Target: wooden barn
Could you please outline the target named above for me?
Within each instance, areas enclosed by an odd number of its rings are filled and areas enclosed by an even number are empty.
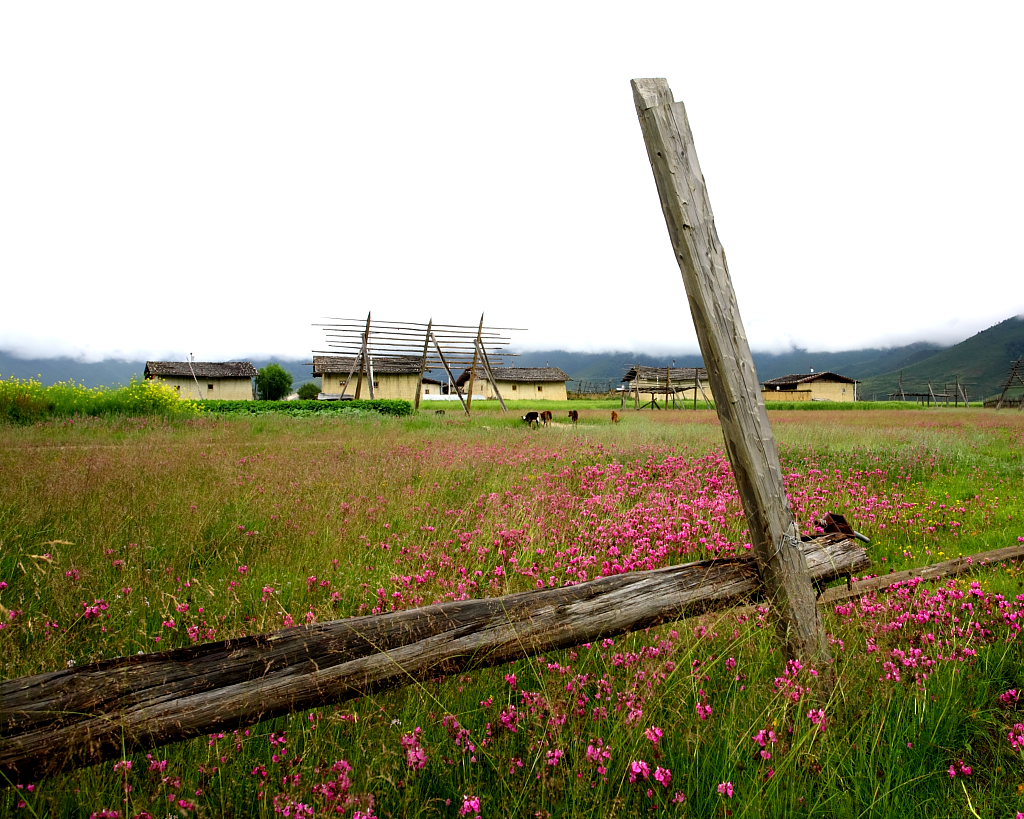
[[[508,400],[567,400],[566,384],[571,377],[558,367],[494,367],[491,371],[503,399]],[[496,398],[495,392],[483,369],[477,368],[473,394],[489,398]],[[463,391],[467,390],[470,377],[470,369],[466,369],[457,380],[456,385]]]
[[[375,357],[370,360],[370,367],[373,377],[373,397],[377,399],[397,399],[415,401],[418,382],[421,378],[422,358],[415,356],[394,356],[390,357]],[[313,356],[313,376],[322,378],[322,395],[336,397],[355,397],[359,378],[359,359],[351,357],[325,356]],[[363,373],[360,399],[370,399],[370,391],[367,376]],[[439,386],[433,386],[432,390],[440,391]],[[349,382],[345,388],[346,378]]]
[[[249,362],[188,362],[146,361],[144,375],[145,379],[157,379],[173,387],[182,398],[197,400],[215,399],[220,400],[251,400],[255,399],[254,379],[257,374],[255,367]]]
[[[765,401],[825,401],[848,402],[857,400],[857,380],[829,371],[805,374],[793,374],[763,382],[762,393]]]
[[[675,407],[700,404],[705,406],[714,400],[705,367],[683,367],[634,365],[624,375],[622,379],[625,388],[623,392],[633,397],[636,408],[649,407],[656,408]]]

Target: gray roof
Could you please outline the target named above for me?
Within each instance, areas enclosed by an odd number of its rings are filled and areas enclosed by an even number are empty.
[[[537,383],[558,382],[563,383],[571,380],[570,376],[558,367],[492,367],[491,371],[495,380],[501,382]],[[467,369],[458,378],[457,384],[461,386],[469,380],[471,370]],[[486,379],[486,374],[482,368],[478,367],[476,371],[476,379]]]
[[[763,386],[767,387],[782,386],[787,386],[805,383],[809,383],[820,380],[843,383],[856,383],[855,379],[837,374],[837,373],[829,371],[805,374],[793,374],[784,376],[763,382]]]
[[[185,362],[147,361],[144,372],[144,378],[163,377],[179,377],[211,379],[222,378],[251,378],[257,375],[255,367],[249,362]]]
[[[392,357],[372,357],[371,362],[374,375],[389,374],[420,374],[422,358],[417,356],[394,356]],[[324,356],[313,356],[313,376],[321,376],[328,373],[346,375],[351,371],[355,374],[359,369],[353,369],[353,361],[358,366],[358,357]]]

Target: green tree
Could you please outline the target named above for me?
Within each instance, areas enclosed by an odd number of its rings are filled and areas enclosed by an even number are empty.
[[[316,400],[321,390],[320,385],[312,381],[302,384],[298,389],[298,398],[302,400]]]
[[[292,376],[279,365],[271,363],[257,372],[256,381],[257,390],[261,399],[274,401],[283,399],[290,392],[292,385]]]

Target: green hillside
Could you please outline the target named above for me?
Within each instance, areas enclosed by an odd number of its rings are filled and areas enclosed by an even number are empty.
[[[864,399],[883,398],[898,391],[901,377],[904,392],[929,393],[929,383],[936,394],[947,388],[952,393],[956,383],[966,385],[968,399],[977,400],[993,396],[1001,390],[1013,361],[1024,356],[1024,317],[1011,317],[956,345],[939,351],[914,363],[909,363],[862,379],[858,392]]]

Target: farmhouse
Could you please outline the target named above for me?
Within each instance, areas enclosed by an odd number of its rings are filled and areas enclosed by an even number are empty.
[[[763,382],[762,393],[765,401],[857,401],[856,380],[830,371],[816,373],[802,374],[793,374]]]
[[[159,380],[174,388],[182,398],[197,400],[213,399],[224,400],[254,400],[254,380],[258,372],[250,362],[229,362],[225,363],[146,361],[144,378]]]
[[[679,401],[687,401],[707,403],[713,400],[706,369],[702,367],[659,367],[640,365],[634,365],[622,377],[626,392],[634,397],[634,402],[637,407],[641,407],[641,396],[649,396],[650,400],[643,407],[661,408],[659,401],[663,401],[665,406],[676,406]]]
[[[567,400],[566,384],[571,377],[558,367],[506,367],[490,369],[503,399],[511,400]],[[477,367],[474,393],[488,398],[496,398],[495,392],[483,369]],[[456,382],[457,386],[464,391],[468,388],[470,369],[466,369]]]
[[[422,388],[421,395],[437,397],[443,394],[443,385],[441,381],[433,378],[424,377],[422,380]]]
[[[397,399],[415,401],[417,385],[421,378],[421,358],[417,356],[394,356],[390,357],[372,357],[369,364],[373,379],[374,399]],[[354,397],[359,379],[359,359],[351,357],[327,356],[313,356],[313,376],[322,378],[322,395]],[[360,398],[365,399],[371,398],[367,377],[364,370]],[[440,392],[434,381],[432,391]]]

